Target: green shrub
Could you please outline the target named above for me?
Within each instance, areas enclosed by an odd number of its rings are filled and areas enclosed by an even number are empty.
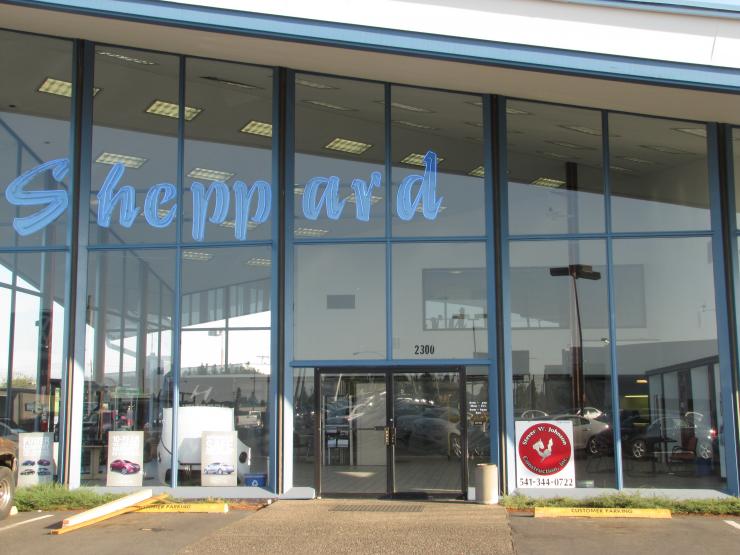
[[[50,483],[16,489],[15,504],[19,511],[88,509],[106,503],[123,496],[119,494],[100,494],[88,488],[80,488],[71,490],[61,484]]]
[[[669,509],[676,514],[703,514],[740,515],[740,498],[734,497],[707,499],[697,499],[677,500],[664,497],[617,493],[581,499],[563,497],[547,498],[534,498],[521,495],[504,496],[501,500],[502,506],[512,509],[532,509],[536,507],[620,508],[662,508]]]

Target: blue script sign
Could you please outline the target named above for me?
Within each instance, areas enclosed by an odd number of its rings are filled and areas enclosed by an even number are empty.
[[[258,224],[266,222],[270,216],[272,201],[272,191],[269,183],[259,180],[250,185],[236,179],[230,188],[225,182],[213,181],[207,187],[196,180],[190,186],[193,210],[191,234],[194,241],[204,241],[206,220],[218,225],[226,221],[233,195],[235,218],[234,234],[237,240],[246,240],[249,221]],[[69,159],[57,159],[42,164],[22,174],[10,183],[5,192],[6,199],[14,206],[37,206],[42,207],[32,215],[14,218],[13,227],[19,235],[25,236],[42,230],[66,211],[69,203],[68,192],[62,189],[46,190],[26,190],[27,186],[40,175],[49,172],[55,181],[60,182],[68,175],[70,166]],[[429,150],[424,157],[424,175],[407,175],[399,185],[395,207],[399,218],[407,221],[412,220],[420,205],[423,217],[434,221],[439,213],[443,198],[436,195],[437,155]],[[109,229],[117,207],[120,226],[131,228],[143,208],[136,205],[136,192],[133,186],[122,184],[126,167],[118,162],[111,167],[98,192],[97,225]],[[302,204],[303,215],[308,219],[316,221],[324,210],[329,219],[338,220],[344,211],[347,199],[340,198],[340,180],[338,176],[316,177],[308,180],[304,189]],[[177,189],[174,184],[163,182],[149,187],[144,201],[143,216],[149,226],[160,229],[168,227],[175,219],[177,212]],[[378,172],[371,172],[369,182],[359,178],[352,179],[351,187],[355,196],[355,218],[366,223],[370,218],[373,191],[381,187],[382,175]]]

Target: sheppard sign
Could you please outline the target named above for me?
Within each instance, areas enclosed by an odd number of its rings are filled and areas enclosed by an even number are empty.
[[[248,223],[260,224],[269,220],[272,204],[272,189],[268,182],[259,180],[250,185],[235,179],[231,188],[223,181],[212,181],[208,187],[194,180],[190,187],[193,208],[192,227],[193,241],[204,241],[206,219],[215,224],[225,223],[233,199],[235,218],[234,234],[237,240],[247,240]],[[25,236],[42,230],[65,212],[69,203],[69,192],[63,189],[35,190],[26,188],[39,176],[50,173],[55,181],[60,182],[68,176],[70,167],[69,159],[57,159],[43,163],[19,176],[6,188],[5,197],[14,206],[41,207],[31,215],[13,218],[13,227],[18,234]],[[396,211],[399,218],[410,221],[419,210],[425,219],[436,220],[443,198],[436,195],[438,156],[429,150],[423,158],[424,175],[409,174],[399,184],[396,201]],[[120,226],[131,228],[143,208],[136,205],[136,191],[133,186],[123,184],[125,167],[122,163],[116,163],[110,169],[97,194],[97,225],[109,228],[117,208]],[[318,176],[309,179],[304,188],[302,203],[303,215],[310,220],[317,220],[325,210],[328,219],[339,220],[344,210],[347,199],[340,196],[340,178],[336,176],[323,177]],[[170,226],[178,213],[177,188],[173,183],[159,183],[150,187],[144,199],[143,214],[148,225],[160,229]],[[359,178],[352,179],[351,187],[355,200],[355,218],[359,221],[369,222],[373,190],[381,187],[381,173],[371,172],[369,182]]]

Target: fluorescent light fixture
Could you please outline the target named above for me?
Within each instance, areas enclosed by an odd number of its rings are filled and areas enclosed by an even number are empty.
[[[383,197],[378,196],[374,195],[371,195],[371,204],[376,204],[382,201]],[[356,203],[356,197],[354,192],[352,192],[345,200],[350,203]]]
[[[324,148],[358,155],[362,154],[372,147],[372,145],[365,143],[337,137],[324,146]]]
[[[37,90],[39,92],[71,98],[72,94],[72,83],[66,81],[50,78],[52,77],[47,77],[42,83]],[[93,90],[93,97],[102,89],[94,87]]]
[[[328,230],[316,228],[297,227],[294,231],[295,236],[300,237],[321,237],[327,234]]]
[[[648,395],[645,394],[641,395],[634,394],[632,395],[624,395],[624,398],[633,399],[639,399],[648,398]]]
[[[246,83],[221,78],[213,76],[201,76],[201,79],[203,79],[234,87],[248,90],[252,90],[261,89],[260,87]]]
[[[563,124],[558,126],[562,128],[573,131],[592,136],[602,136],[601,130],[590,128],[585,126],[575,125],[567,125]],[[615,134],[610,136],[616,136]]]
[[[403,126],[418,129],[433,130],[438,129],[427,125],[408,121],[404,120],[393,120],[392,123]]]
[[[641,147],[646,149],[668,154],[684,155],[688,154],[692,154],[692,153],[684,150],[678,149],[672,147],[661,145],[640,145]]]
[[[648,382],[648,380],[643,378],[639,378],[634,381],[638,384],[647,384]]]
[[[184,260],[192,261],[205,262],[209,261],[213,258],[213,254],[207,252],[190,250],[184,250],[182,255]]]
[[[240,131],[243,133],[247,133],[267,137],[272,137],[273,127],[271,123],[263,122],[252,120],[245,125]]]
[[[96,51],[96,54],[109,57],[123,61],[143,65],[157,65],[156,62],[151,61],[140,58],[133,57],[115,52],[103,50]]]
[[[225,182],[232,178],[235,174],[223,171],[201,168],[196,167],[191,172],[187,174],[190,178]]]
[[[259,257],[253,257],[246,261],[246,265],[261,267],[271,267],[271,259],[267,258]]]
[[[166,117],[175,118],[175,119],[179,117],[179,106],[178,104],[156,99],[145,111],[151,114]],[[193,107],[185,106],[184,111],[185,112],[184,116],[186,121],[191,121],[202,112],[202,109]]]
[[[425,108],[406,104],[398,102],[393,101],[390,103],[391,107],[407,111],[418,113],[434,113],[433,111]],[[384,105],[385,103],[382,99],[375,102]]]
[[[506,108],[506,114],[511,115],[531,115],[531,113],[526,111],[508,106]]]
[[[112,165],[119,163],[123,164],[125,167],[137,169],[141,167],[148,159],[141,157],[104,152],[102,152],[95,161],[97,163]]]
[[[697,128],[673,128],[673,130],[679,132],[703,138],[707,138],[707,132],[706,127],[701,127]]]
[[[539,177],[531,182],[531,184],[548,187],[555,188],[561,187],[561,186],[566,184],[566,182],[562,180],[546,177]]]
[[[316,89],[329,90],[338,90],[338,87],[336,87],[317,82],[301,78],[296,78],[295,80],[296,84],[307,87]]]
[[[479,166],[468,172],[468,175],[476,177],[484,177],[485,173],[485,170],[483,166]]]
[[[310,104],[324,108],[340,111],[357,111],[353,108],[343,106],[321,101],[315,100],[304,100],[304,102]]]
[[[423,214],[424,210],[423,203],[419,203],[416,207],[415,212],[419,214]],[[446,210],[446,206],[442,204],[439,208],[439,212]]]
[[[578,159],[577,157],[566,155],[561,154],[548,151],[535,151],[539,154],[545,157],[560,160],[565,160]]]
[[[416,153],[409,153],[405,158],[400,161],[400,163],[406,164],[423,167],[425,166],[424,161],[424,154]],[[445,159],[441,157],[436,158],[439,164]]]
[[[544,141],[548,143],[566,148],[577,150],[594,150],[594,147],[580,145],[568,142],[562,141]]]
[[[231,220],[226,220],[218,225],[230,229],[234,229],[235,227],[235,221]],[[258,225],[257,223],[252,221],[248,221],[247,226],[247,230],[251,230],[255,229]]]
[[[619,156],[620,159],[640,164],[653,165],[654,165],[654,162],[652,161],[636,157],[626,156]]]
[[[304,192],[304,187],[302,186],[296,185],[294,188],[294,194],[297,195],[302,195]]]

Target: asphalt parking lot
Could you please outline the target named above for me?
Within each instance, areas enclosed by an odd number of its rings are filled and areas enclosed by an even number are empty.
[[[280,501],[260,511],[233,511],[227,514],[127,514],[82,530],[59,536],[48,534],[69,512],[23,513],[0,523],[0,553],[27,554],[51,553],[61,555],[156,553],[161,554],[229,553],[353,553],[409,553],[552,555],[650,553],[675,555],[685,553],[735,553],[740,545],[740,518],[680,516],[667,520],[559,518],[555,519],[535,519],[529,515],[507,514],[502,508],[457,502],[423,502],[337,499],[310,501]]]

